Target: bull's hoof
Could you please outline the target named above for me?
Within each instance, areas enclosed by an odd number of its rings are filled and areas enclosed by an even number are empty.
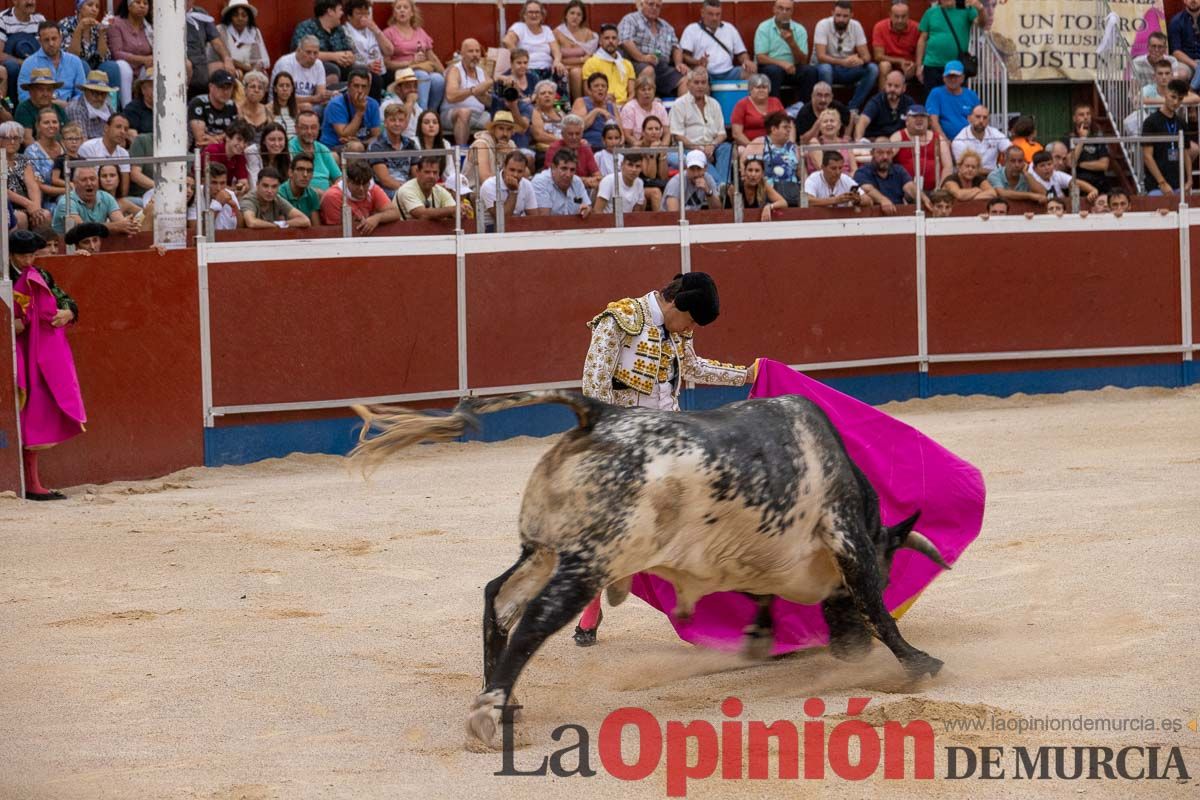
[[[504,692],[499,690],[480,694],[476,699],[467,720],[466,729],[468,737],[468,748],[498,749],[494,742],[500,723]]]
[[[910,657],[904,660],[903,665],[909,678],[914,681],[921,680],[926,674],[933,678],[938,674],[943,666],[944,662],[926,653],[919,651]]]
[[[587,630],[577,626],[573,635],[573,639],[578,647],[589,647],[597,644],[597,637],[598,629]]]
[[[772,631],[751,626],[745,630],[743,646],[741,652],[742,656],[752,661],[763,661],[771,658],[774,644]]]

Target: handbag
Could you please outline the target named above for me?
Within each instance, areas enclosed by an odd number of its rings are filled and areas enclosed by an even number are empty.
[[[978,73],[978,62],[976,56],[964,49],[958,38],[957,33],[952,23],[945,7],[939,6],[940,9],[950,31],[958,50],[958,58],[964,66],[964,76],[967,78],[975,77]]]

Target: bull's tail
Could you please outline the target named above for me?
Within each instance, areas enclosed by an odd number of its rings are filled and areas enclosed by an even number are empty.
[[[396,406],[351,406],[364,421],[358,444],[350,453],[350,457],[359,461],[367,471],[395,452],[421,442],[441,442],[455,440],[469,429],[480,430],[479,415],[525,406],[550,403],[566,405],[576,414],[580,429],[589,429],[604,404],[577,393],[555,390],[546,390],[483,398],[467,398],[461,401],[450,414],[433,414]]]

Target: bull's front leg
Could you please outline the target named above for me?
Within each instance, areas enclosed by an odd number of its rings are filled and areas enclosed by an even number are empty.
[[[885,607],[882,597],[883,583],[873,546],[866,533],[865,526],[858,525],[844,527],[834,535],[834,556],[843,575],[844,583],[859,612],[874,628],[877,636],[899,660],[911,679],[919,679],[925,675],[935,676],[943,665],[942,661],[910,645],[901,635],[894,619]]]
[[[774,644],[773,619],[771,612],[771,605],[775,595],[763,595],[748,593],[742,593],[754,600],[757,606],[756,617],[753,624],[744,629],[744,637],[742,653],[745,657],[755,660],[764,660],[771,657]]]

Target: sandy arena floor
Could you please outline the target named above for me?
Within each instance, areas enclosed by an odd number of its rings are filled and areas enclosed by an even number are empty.
[[[524,480],[551,440],[523,440],[420,448],[365,483],[338,458],[299,456],[238,468],[188,470],[162,480],[74,489],[64,504],[0,503],[0,798],[214,798],[400,798],[665,797],[664,768],[638,784],[609,778],[495,777],[501,755],[466,752],[462,721],[479,684],[481,587],[516,555],[514,527]],[[755,666],[678,642],[664,617],[635,599],[607,616],[600,647],[581,651],[563,630],[535,657],[522,682],[527,748],[517,751],[517,765],[527,768],[555,749],[548,731],[568,721],[592,731],[592,768],[600,769],[595,736],[606,713],[625,705],[645,706],[663,719],[719,721],[721,699],[734,694],[747,705],[743,719],[804,721],[803,699],[822,696],[832,713],[843,712],[848,696],[870,696],[867,719],[927,719],[937,732],[938,779],[931,781],[696,781],[689,797],[831,796],[1116,797],[1200,797],[1200,735],[1185,725],[1200,716],[1197,487],[1200,483],[1200,388],[1185,390],[1114,390],[1034,398],[945,398],[886,407],[981,467],[990,488],[984,532],[954,571],[941,577],[900,623],[908,640],[946,661],[942,676],[913,694],[900,685],[895,661],[880,645],[862,665],[843,665],[822,652]],[[1179,745],[1191,781],[944,781],[945,745]],[[995,713],[1012,717],[1074,716],[1181,720],[1180,731],[1049,734],[951,732],[946,725]]]

